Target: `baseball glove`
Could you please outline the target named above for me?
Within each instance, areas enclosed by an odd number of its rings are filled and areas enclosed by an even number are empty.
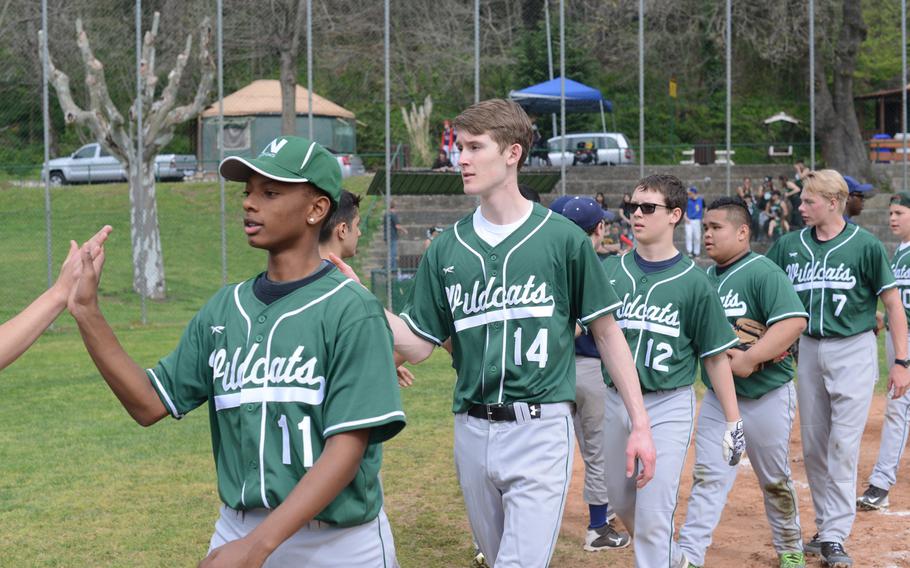
[[[748,318],[742,317],[737,319],[733,326],[735,332],[740,342],[735,348],[745,351],[751,348],[758,340],[762,338],[767,330],[767,326],[755,320]],[[780,362],[788,356],[791,352],[791,348],[782,353],[770,360],[760,363],[752,372],[760,371],[766,364]]]

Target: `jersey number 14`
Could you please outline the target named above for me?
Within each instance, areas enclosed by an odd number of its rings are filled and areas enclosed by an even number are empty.
[[[527,350],[524,354],[524,360],[537,363],[540,368],[545,368],[548,358],[547,348],[548,342],[548,331],[545,327],[539,330],[537,335]],[[519,366],[523,365],[522,350],[522,328],[518,327],[514,333],[514,365]]]

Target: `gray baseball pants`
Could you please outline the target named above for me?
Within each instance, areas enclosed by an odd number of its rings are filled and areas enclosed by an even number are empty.
[[[789,445],[792,426],[796,410],[796,392],[792,381],[756,399],[738,398],[738,404],[744,427],[747,455],[763,492],[766,516],[772,531],[772,541],[777,552],[803,552],[797,497],[791,478],[789,463]],[[693,474],[693,487],[689,498],[686,519],[680,531],[679,544],[691,563],[701,566],[705,564],[705,555],[739,469],[729,466],[723,459],[722,441],[726,427],[726,420],[719,402],[713,391],[707,390],[700,408],[695,437],[696,457]]]
[[[900,460],[906,447],[910,425],[910,391],[899,399],[888,398],[882,430],[879,454],[872,473],[869,479],[869,483],[882,489],[889,490],[895,484]],[[895,355],[890,333],[885,337],[887,357],[889,363],[895,359]]]
[[[575,432],[585,467],[583,498],[586,504],[601,505],[608,503],[608,497],[604,466],[606,458],[604,447],[605,400],[607,388],[601,370],[601,359],[576,355],[576,412],[574,420]],[[624,460],[624,454],[620,454],[615,459]]]
[[[299,530],[277,548],[264,563],[263,568],[294,568],[302,566],[317,568],[336,568],[340,566],[355,566],[367,568],[398,568],[390,524],[383,508],[375,520],[353,527],[337,527],[318,521],[312,521]],[[241,512],[222,504],[221,514],[215,525],[215,531],[211,539],[209,552],[227,543],[248,536],[271,512],[265,508]]]
[[[642,489],[636,489],[637,468],[631,479],[625,476],[625,450],[631,430],[631,422],[621,397],[615,389],[607,389],[606,403],[605,450],[624,459],[606,459],[606,475],[611,507],[633,537],[636,568],[673,568],[680,562],[681,552],[673,539],[673,519],[678,501],[678,488],[692,431],[696,402],[692,385],[673,390],[643,394],[645,407],[651,423],[651,430],[657,456],[654,478]]]
[[[455,466],[475,541],[493,568],[543,568],[548,565],[555,548],[572,473],[574,450],[573,403],[542,404],[541,418],[525,417],[515,422],[492,422],[462,413],[455,415]]]
[[[861,438],[868,415],[874,386],[878,376],[877,342],[872,330],[848,337],[815,339],[804,335],[800,338],[797,388],[804,459],[811,494],[816,515],[815,519],[820,541],[843,543],[850,534],[856,513],[856,490],[857,468]]]

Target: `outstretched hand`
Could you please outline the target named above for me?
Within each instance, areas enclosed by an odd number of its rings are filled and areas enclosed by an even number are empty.
[[[112,230],[110,226],[106,226],[78,249],[81,260],[78,276],[74,284],[71,288],[67,303],[68,310],[75,316],[82,309],[97,306],[97,290],[105,258],[104,242]]]
[[[82,272],[82,261],[80,252],[80,248],[75,241],[71,240],[68,254],[62,265],[58,278],[52,288],[61,306],[67,303],[69,297],[72,289],[80,277]],[[83,245],[96,249],[101,248],[112,230],[110,226],[107,225],[103,227]]]
[[[402,365],[396,369],[398,378],[398,383],[400,387],[406,388],[412,386],[415,378],[413,374],[409,369]]]

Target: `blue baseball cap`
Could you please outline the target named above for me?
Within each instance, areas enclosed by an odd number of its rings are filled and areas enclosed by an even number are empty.
[[[691,186],[688,188],[688,192],[696,193],[697,195],[698,191],[697,188],[695,186]]]
[[[561,214],[563,209],[568,202],[573,199],[573,196],[566,195],[557,198],[550,204],[549,209],[557,213]]]
[[[589,197],[577,196],[572,198],[567,202],[562,211],[562,215],[573,221],[577,225],[586,232],[592,230],[601,221],[606,218],[607,212],[593,199]]]
[[[863,184],[858,181],[854,178],[845,174],[843,177],[848,187],[848,193],[857,193],[864,194],[870,192],[875,188],[870,184]]]

